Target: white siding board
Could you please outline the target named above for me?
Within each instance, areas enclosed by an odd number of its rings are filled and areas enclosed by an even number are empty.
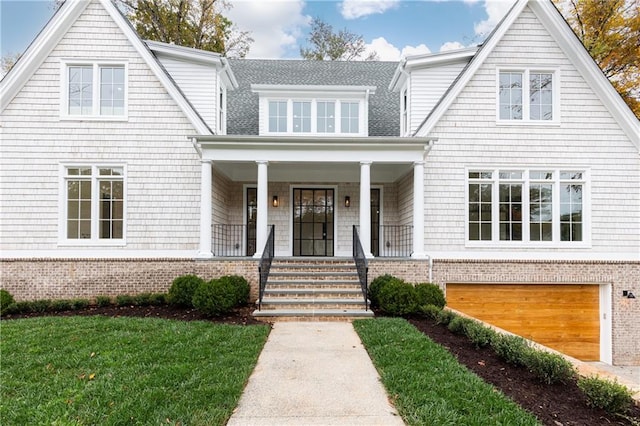
[[[464,67],[467,62],[450,64],[422,69],[418,69],[411,71],[410,78],[410,132],[412,135],[425,118],[431,111]]]
[[[426,220],[425,235],[427,248],[436,251],[463,251],[465,247],[465,167],[546,167],[590,169],[591,225],[592,247],[583,252],[600,252],[638,254],[640,247],[640,166],[637,150],[599,99],[530,10],[526,8],[476,73],[436,126],[431,135],[439,139],[427,157],[425,198]],[[496,123],[496,69],[503,66],[526,67],[553,67],[560,70],[560,126],[501,126]],[[557,249],[522,248],[517,250],[545,251],[551,253]]]
[[[50,250],[58,248],[59,163],[74,161],[124,163],[127,168],[127,250],[196,250],[198,246],[199,214],[200,161],[186,135],[195,133],[195,129],[105,11],[97,3],[92,3],[77,21],[2,114],[2,140],[0,156],[0,236],[3,250]],[[129,69],[128,121],[60,121],[60,59],[112,59],[127,60]],[[101,249],[123,250],[121,246]]]
[[[175,59],[160,55],[159,60],[203,119],[211,129],[216,129],[217,111],[217,71],[214,66],[194,63]]]

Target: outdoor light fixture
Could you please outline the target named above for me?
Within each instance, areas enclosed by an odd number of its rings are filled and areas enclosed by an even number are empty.
[[[346,208],[350,207],[350,196],[345,196],[345,199],[344,204]]]
[[[623,297],[629,298],[630,299],[634,299],[636,298],[634,294],[631,291],[625,290],[623,292]]]
[[[279,200],[277,195],[274,195],[272,201],[273,208],[274,207],[278,207],[279,205]]]

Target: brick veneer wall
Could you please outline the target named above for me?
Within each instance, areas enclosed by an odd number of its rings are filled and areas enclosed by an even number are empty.
[[[88,259],[13,259],[0,261],[1,271],[1,287],[7,290],[18,300],[77,298],[93,298],[99,295],[114,296],[124,294],[137,294],[147,292],[167,292],[174,278],[181,275],[194,274],[206,279],[227,275],[242,275],[250,282],[252,299],[257,299],[258,261],[251,259],[239,259],[221,258],[213,261],[202,261],[183,259],[110,259],[106,260]]]

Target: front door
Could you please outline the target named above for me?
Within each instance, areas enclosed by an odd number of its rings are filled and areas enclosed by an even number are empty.
[[[294,188],[293,193],[293,256],[333,256],[334,252],[334,189],[321,188]]]

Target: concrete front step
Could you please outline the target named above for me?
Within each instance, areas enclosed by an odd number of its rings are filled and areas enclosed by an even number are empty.
[[[280,272],[272,270],[269,275],[269,278],[289,278],[294,277],[307,278],[310,276],[316,277],[317,280],[322,280],[341,277],[342,278],[353,278],[357,279],[358,277],[357,271],[352,271],[334,272],[336,271],[324,272],[323,271],[317,272],[304,270],[298,271],[294,271]]]
[[[259,319],[272,320],[327,320],[331,321],[342,320],[349,320],[359,318],[371,318],[374,316],[373,311],[361,309],[282,309],[266,310],[254,310],[253,316]]]
[[[303,297],[311,295],[322,297],[362,297],[362,290],[358,287],[339,288],[331,287],[324,288],[312,287],[300,287],[296,288],[284,287],[280,288],[274,287],[266,288],[264,294],[273,297],[285,297],[296,296]]]
[[[351,279],[347,280],[341,280],[329,279],[325,280],[307,279],[287,279],[275,280],[270,278],[267,282],[267,287],[289,287],[293,288],[306,287],[324,288],[331,287],[341,287],[339,288],[348,287],[360,287],[360,281]]]

